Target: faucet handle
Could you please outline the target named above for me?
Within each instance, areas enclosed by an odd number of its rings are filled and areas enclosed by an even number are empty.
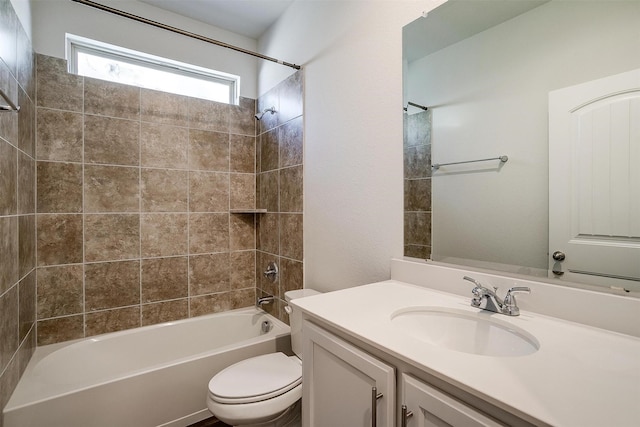
[[[471,277],[467,276],[463,276],[463,279],[472,282],[475,286],[472,292],[475,294],[484,290],[487,289],[482,283],[475,279]],[[493,289],[497,290],[497,287]]]
[[[471,292],[474,296],[472,299],[471,305],[475,307],[480,307],[482,300],[484,296],[484,290],[483,292],[484,287],[476,280],[465,275],[462,279],[470,281],[475,285]]]
[[[481,287],[481,284],[475,279],[471,277],[467,276],[463,276],[463,280],[466,280],[471,282],[475,284],[476,286],[477,287]]]
[[[529,287],[513,287],[508,290],[506,295],[504,299],[503,312],[508,315],[515,316],[519,315],[519,308],[516,301],[514,293],[530,293],[531,291]]]
[[[508,290],[504,300],[505,305],[516,305],[515,295],[514,297],[513,293],[530,293],[531,289],[528,287],[521,287],[515,286],[517,287],[513,287]]]
[[[491,290],[482,284],[482,283],[475,279],[471,277],[467,276],[463,276],[463,279],[472,282],[475,286],[472,292],[475,296],[480,297],[484,296],[487,292],[491,293]],[[493,289],[494,296],[497,291],[499,287],[491,286]]]

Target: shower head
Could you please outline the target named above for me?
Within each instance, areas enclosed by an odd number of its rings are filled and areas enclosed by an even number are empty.
[[[270,112],[272,115],[276,113],[276,111],[275,107],[272,107],[268,108],[263,110],[263,111],[256,114],[254,116],[257,120],[261,120],[264,114],[268,112]]]

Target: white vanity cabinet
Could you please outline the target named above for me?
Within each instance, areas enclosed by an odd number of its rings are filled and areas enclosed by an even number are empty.
[[[402,396],[401,416],[400,427],[435,427],[448,426],[483,427],[495,427],[504,426],[463,402],[407,374],[402,374],[401,378]]]
[[[473,405],[435,387],[412,375],[411,368],[390,356],[368,349],[364,350],[341,337],[326,328],[306,319],[303,324],[303,427],[432,427],[453,426],[476,427],[522,426],[529,425],[516,419],[509,419],[504,425],[475,407],[485,408],[484,402],[475,400]]]
[[[439,282],[436,274],[423,286],[392,280],[349,288],[291,301],[291,305],[301,310],[303,327],[302,342],[307,342],[303,360],[303,418],[307,427],[346,427],[371,425],[370,387],[376,386],[384,397],[377,402],[378,425],[402,427],[402,405],[414,414],[407,421],[408,427],[451,425],[455,426],[566,427],[639,426],[638,386],[640,382],[640,337],[600,328],[529,311],[522,312],[520,316],[508,316],[477,310],[469,305],[469,298],[426,287],[432,282]],[[630,306],[620,305],[627,319],[637,318],[640,305],[630,297]],[[513,352],[512,337],[527,341],[534,353]],[[494,334],[486,334],[495,327],[510,334],[487,342]],[[584,299],[586,307],[596,307],[600,298],[591,300],[585,295],[576,295]],[[539,293],[545,293],[544,284],[527,283]],[[448,314],[466,322],[448,322]],[[459,282],[466,273],[455,270]],[[453,277],[444,276],[444,280],[455,283]],[[501,350],[494,355],[485,350]]]
[[[395,426],[396,380],[394,367],[383,362],[312,323],[305,321],[303,328],[303,427],[391,427]]]

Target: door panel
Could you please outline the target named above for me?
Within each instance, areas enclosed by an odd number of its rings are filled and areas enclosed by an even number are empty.
[[[303,327],[304,340],[303,357],[303,426],[310,427],[345,426],[354,427],[393,427],[395,412],[395,368],[381,361],[317,326],[305,321]],[[374,404],[377,414],[374,421],[372,417]],[[373,399],[374,386],[376,395],[380,395],[378,399]]]
[[[563,261],[556,261],[550,258],[550,269],[559,273],[554,276],[560,279],[585,281],[595,284],[640,290],[640,69],[551,92],[549,96],[549,203],[549,255],[559,250],[567,255]]]
[[[411,413],[406,422],[407,427],[455,427],[459,426],[472,427],[498,427],[503,425],[477,410],[429,385],[403,373],[402,380],[403,393],[406,407]]]

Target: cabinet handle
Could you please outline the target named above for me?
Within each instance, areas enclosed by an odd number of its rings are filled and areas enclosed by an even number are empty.
[[[413,412],[412,411],[408,411],[408,409],[406,405],[402,405],[401,408],[401,427],[407,427],[407,422],[409,418],[413,416]]]
[[[372,387],[372,399],[371,406],[372,404],[371,412],[371,416],[372,418],[371,423],[372,427],[377,427],[377,400],[381,399],[384,395],[382,393],[378,393],[376,387]]]

